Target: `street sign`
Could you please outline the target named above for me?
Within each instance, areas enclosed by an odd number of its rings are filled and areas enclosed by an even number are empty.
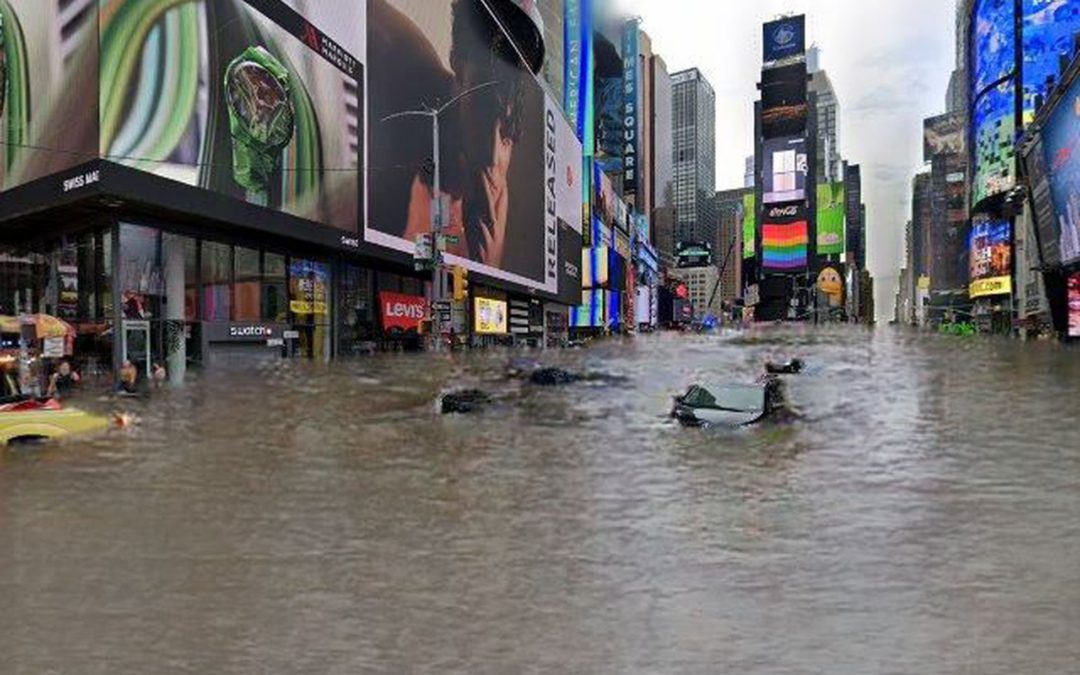
[[[437,233],[446,228],[449,224],[450,204],[450,200],[448,195],[442,195],[432,199],[431,206],[431,227],[432,231]]]

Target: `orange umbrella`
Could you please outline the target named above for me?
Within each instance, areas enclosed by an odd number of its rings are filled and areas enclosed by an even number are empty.
[[[54,316],[43,314],[38,314],[27,317],[28,322],[35,326],[36,339],[75,337],[76,333],[75,329],[68,323]],[[5,316],[0,316],[0,332],[9,333],[21,333],[21,321],[19,317]]]

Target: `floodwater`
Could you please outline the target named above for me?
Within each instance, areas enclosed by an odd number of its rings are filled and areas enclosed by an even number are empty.
[[[1080,671],[1080,355],[1059,345],[924,336],[880,327],[877,331],[768,329],[740,336],[659,335],[544,356],[551,362],[626,375],[633,385],[514,391],[508,401],[475,418],[438,418],[431,403],[441,387],[493,380],[510,357],[506,352],[452,356],[387,356],[328,367],[298,363],[203,376],[186,389],[126,405],[141,418],[131,432],[7,453],[0,460],[0,673],[479,673],[1054,674]],[[766,357],[802,356],[811,367],[789,390],[803,418],[792,425],[725,433],[678,429],[665,421],[671,394],[696,380],[753,380]]]

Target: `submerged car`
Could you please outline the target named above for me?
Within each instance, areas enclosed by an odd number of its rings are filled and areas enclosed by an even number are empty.
[[[113,421],[66,405],[57,398],[34,398],[23,394],[13,372],[0,370],[0,448],[13,443],[54,440],[62,437],[103,432],[113,426]],[[118,418],[115,422],[119,426],[122,421]]]
[[[720,385],[692,385],[685,394],[676,397],[671,416],[686,427],[723,427],[734,428],[756,424],[787,407],[783,383],[775,378],[767,378],[758,383],[749,385],[732,384]]]

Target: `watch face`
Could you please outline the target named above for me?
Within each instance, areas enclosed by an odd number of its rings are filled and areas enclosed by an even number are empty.
[[[281,82],[263,66],[253,61],[243,61],[233,65],[227,74],[227,97],[231,111],[241,119],[253,139],[270,146],[282,146],[291,139],[294,123],[294,113],[288,93]]]

